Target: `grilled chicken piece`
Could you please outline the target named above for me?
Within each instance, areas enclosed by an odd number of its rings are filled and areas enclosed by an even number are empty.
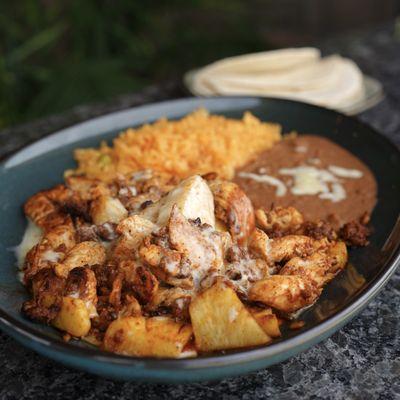
[[[215,231],[209,226],[205,224],[201,225],[197,222],[191,222],[187,220],[175,205],[172,209],[167,228],[165,228],[158,233],[154,233],[153,238],[147,237],[140,248],[139,254],[142,259],[150,268],[157,278],[174,286],[190,289],[194,286],[198,286],[201,280],[210,270],[219,271],[223,266],[223,255],[225,243],[223,239],[223,235]]]
[[[98,299],[97,298],[97,281],[94,273],[91,269],[83,267],[78,267],[71,270],[68,275],[65,288],[64,295],[68,297],[77,298],[83,300],[89,312],[89,316],[93,317],[97,315],[96,307]]]
[[[173,207],[176,206],[185,218],[194,220],[200,217],[201,223],[207,223],[213,227],[215,226],[214,205],[213,197],[209,187],[204,179],[197,175],[195,175],[186,179],[168,193],[157,202],[145,208],[140,215],[145,218],[161,226],[167,225]]]
[[[162,194],[168,193],[175,187],[179,184],[179,178],[168,173],[161,172],[157,171],[146,170],[133,173],[130,177],[131,182],[133,182],[139,193],[150,193],[155,187]]]
[[[53,213],[58,212],[55,206],[46,195],[46,192],[39,192],[27,200],[24,206],[24,212],[27,217],[31,219],[34,223],[40,227],[44,228],[44,223],[47,217]]]
[[[66,180],[67,185],[58,185],[51,189],[37,193],[29,199],[24,206],[24,211],[27,216],[40,227],[45,230],[50,230],[54,227],[66,223],[65,220],[68,219],[67,214],[81,217],[87,220],[90,220],[89,211],[90,201],[100,196],[104,196],[109,194],[108,188],[100,182],[82,177],[71,177]]]
[[[134,259],[135,253],[138,249],[144,238],[152,233],[156,229],[156,225],[149,221],[137,215],[135,215],[124,219],[117,225],[116,232],[120,235],[112,249],[112,256],[115,261],[130,260]]]
[[[118,316],[119,318],[126,317],[137,317],[142,315],[141,305],[135,297],[131,295],[127,295],[124,303],[121,307],[119,311]]]
[[[300,235],[288,235],[280,238],[270,239],[264,232],[259,229],[255,229],[250,239],[249,249],[254,254],[260,257],[266,261],[271,265],[284,261],[287,261],[295,256],[302,257],[308,256],[318,249],[327,245],[327,240],[316,240],[306,236]]]
[[[314,303],[321,293],[323,286],[345,267],[347,260],[347,251],[344,242],[333,242],[326,245],[317,250],[311,255],[304,258],[296,257],[290,259],[280,271],[278,275],[274,275],[268,278],[255,283],[249,291],[249,300],[258,301],[277,309],[282,312],[290,314]]]
[[[246,294],[253,283],[269,276],[269,271],[268,264],[263,260],[246,257],[238,261],[235,261],[226,266],[225,276],[233,286],[238,293],[242,298],[246,298]],[[203,281],[201,286],[205,287]]]
[[[293,258],[287,262],[280,272],[281,275],[294,275],[307,277],[316,287],[321,288],[335,277],[345,266],[347,262],[347,250],[345,244],[342,242],[335,242],[328,247],[325,251],[320,251],[315,253],[310,256],[303,259],[298,257]]]
[[[25,215],[46,232],[60,225],[72,224],[70,217],[63,213],[55,203],[51,199],[49,195],[51,191],[43,191],[36,194],[28,199],[24,206],[24,211]],[[62,185],[60,185],[53,189],[58,191]]]
[[[249,300],[259,302],[276,309],[284,313],[290,314],[303,308],[313,304],[317,300],[321,293],[321,289],[318,288],[306,277],[294,275],[273,275],[266,279],[261,280],[255,283],[250,289],[248,295]]]
[[[134,196],[132,196],[128,199],[122,197],[121,201],[129,212],[130,213],[137,214],[141,212],[147,208],[161,199],[162,193],[157,190],[153,190],[150,192],[144,193]]]
[[[191,269],[202,269],[206,272],[211,269],[218,271],[223,267],[223,255],[224,245],[221,234],[215,231],[210,227],[205,225],[197,226],[187,220],[175,205],[172,209],[168,225],[169,240],[172,247],[190,261]]]
[[[75,217],[76,216],[82,218],[86,220],[90,220],[89,209],[90,203],[88,199],[82,197],[81,194],[64,185],[57,185],[57,186],[47,191],[46,193],[48,197],[57,207],[60,212],[68,214]]]
[[[135,293],[138,299],[145,303],[150,302],[155,295],[158,289],[159,285],[158,281],[155,275],[149,270],[143,266],[137,266],[134,261],[121,261],[118,266],[118,270],[123,274],[124,282],[125,286]]]
[[[190,265],[182,262],[182,256],[178,251],[150,243],[150,238],[146,238],[139,250],[139,254],[141,258],[159,280],[163,281],[171,285],[188,289],[193,288],[193,281],[192,277],[189,273]]]
[[[78,267],[87,266],[100,265],[104,263],[106,259],[106,255],[104,247],[100,243],[93,241],[86,241],[78,244],[71,249],[63,261],[55,266],[55,271],[58,276],[63,277],[67,277],[70,271]]]
[[[129,212],[136,213],[141,211],[147,206],[157,202],[163,196],[174,188],[179,182],[177,178],[165,173],[161,173],[149,170],[144,170],[128,175],[119,177],[116,182],[118,188],[117,195],[119,199]]]
[[[128,212],[122,204],[119,199],[109,196],[105,195],[101,195],[93,200],[90,207],[90,215],[95,225],[101,225],[109,222],[117,224],[128,216]]]
[[[189,306],[192,296],[192,291],[176,287],[177,288],[160,288],[155,295],[150,303],[146,306],[146,310],[150,312],[155,312],[160,309],[164,310],[165,309],[170,312],[172,316],[181,320],[189,320]]]
[[[215,180],[208,183],[214,198],[216,220],[222,221],[228,229],[233,239],[240,244],[244,244],[254,229],[255,221],[253,206],[250,200],[237,184],[227,181]]]
[[[24,265],[24,280],[25,284],[29,282],[31,278],[43,268],[51,267],[62,260],[63,260],[67,252],[74,247],[76,243],[75,238],[75,231],[71,223],[66,225],[60,225],[47,232],[37,245],[36,245],[27,253]]]
[[[65,279],[58,277],[51,268],[43,268],[32,279],[32,286],[31,284],[33,298],[25,302],[22,307],[22,311],[31,319],[47,323],[54,319],[60,310],[65,284]]]
[[[81,176],[70,176],[65,179],[66,186],[70,189],[75,192],[84,200],[92,200],[100,196],[105,195],[110,195],[110,189],[102,182],[96,179],[93,179]]]
[[[302,214],[298,210],[293,207],[279,207],[279,206],[267,211],[260,209],[256,210],[255,214],[257,227],[261,228],[264,231],[268,234],[276,232],[283,234],[296,231],[303,223],[304,221]]]
[[[119,310],[119,309],[121,305],[121,296],[123,284],[123,274],[119,273],[115,278],[112,284],[112,288],[110,293],[109,296],[109,303],[112,304],[115,310]]]

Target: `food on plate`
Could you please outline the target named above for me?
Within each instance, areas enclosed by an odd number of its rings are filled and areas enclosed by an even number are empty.
[[[364,214],[370,214],[375,205],[377,198],[377,186],[375,178],[369,168],[360,160],[348,151],[328,139],[312,135],[297,135],[288,137],[275,145],[272,149],[259,154],[255,160],[238,169],[234,180],[244,190],[251,200],[255,208],[271,209],[271,205],[278,205],[285,208],[290,206],[300,211],[308,221],[327,220],[337,227],[354,220],[362,218]]]
[[[196,350],[190,343],[193,333],[191,326],[168,317],[158,316],[148,318],[140,316],[127,316],[115,320],[109,325],[104,338],[104,349],[110,351],[121,354],[141,356],[145,356],[179,358],[196,356]]]
[[[200,293],[191,303],[189,308],[190,316],[193,327],[196,347],[201,351],[209,351],[222,350],[267,344],[272,339],[267,334],[262,327],[246,308],[232,288],[223,283],[216,282],[213,286]]]
[[[257,198],[252,179],[238,175],[235,182],[224,178],[224,171],[207,170],[205,174],[186,175],[198,166],[194,162],[185,172],[169,173],[168,168],[136,170],[123,173],[114,170],[104,179],[98,179],[92,164],[84,175],[82,168],[66,175],[64,183],[35,194],[25,202],[24,208],[29,224],[18,251],[22,281],[31,295],[23,304],[22,312],[33,320],[51,325],[63,332],[64,339],[80,339],[109,351],[130,356],[179,358],[192,357],[209,352],[266,345],[281,336],[281,324],[296,319],[301,312],[315,303],[328,283],[347,266],[347,245],[366,245],[369,232],[367,215],[336,225],[325,219],[309,219],[310,212],[288,202],[270,207],[268,203],[272,197]],[[321,194],[333,194],[332,184],[337,184],[355,198],[344,178],[364,180],[369,172],[363,164],[355,164],[347,153],[330,172],[335,181],[321,181],[326,187]],[[307,136],[305,143],[295,139],[284,139],[284,146],[296,146],[315,143]],[[209,115],[195,114],[182,120],[190,128],[190,119],[209,119]],[[260,153],[254,163],[267,163],[265,152]],[[293,189],[293,185],[282,181],[286,191]],[[255,174],[248,164],[242,171]],[[340,215],[341,199],[334,203]],[[232,121],[221,120],[227,127],[232,127]],[[160,155],[160,165],[164,166],[166,160]],[[329,167],[322,163],[326,177]],[[315,184],[309,177],[308,188]],[[165,121],[158,125],[169,127]],[[254,126],[261,129],[258,121]]]
[[[135,129],[131,128],[120,134],[113,142],[113,148],[104,143],[97,149],[77,149],[74,154],[79,166],[73,174],[84,174],[88,177],[107,181],[116,177],[116,173],[126,173],[142,170],[149,168],[169,173],[180,178],[184,178],[196,174],[204,174],[210,172],[217,172],[220,177],[233,178],[235,168],[245,164],[254,158],[260,151],[268,149],[281,138],[281,127],[277,124],[262,122],[250,113],[246,113],[241,120],[228,118],[221,116],[211,115],[203,108],[176,121],[169,121],[165,119]]]

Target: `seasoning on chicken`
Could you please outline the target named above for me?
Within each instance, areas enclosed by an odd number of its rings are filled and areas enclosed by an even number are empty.
[[[200,351],[234,348],[239,346],[264,344],[281,335],[277,313],[289,317],[315,302],[326,284],[345,267],[347,260],[346,244],[339,241],[324,222],[309,222],[294,208],[276,207],[269,211],[259,210],[255,213],[248,197],[235,183],[217,179],[216,174],[196,175],[182,181],[167,174],[147,170],[118,177],[107,183],[81,176],[68,176],[65,183],[32,196],[24,205],[25,214],[38,228],[41,238],[26,254],[22,280],[33,296],[22,305],[23,312],[30,318],[56,327],[71,337],[80,338],[109,350],[129,355],[185,357],[194,356]],[[342,228],[342,235],[349,242],[352,235],[359,241],[361,230],[352,225]]]
[[[213,180],[208,183],[214,197],[215,209],[216,218],[226,226],[233,239],[240,244],[244,244],[254,229],[255,221],[253,206],[250,200],[237,184],[227,181]]]
[[[302,215],[299,211],[292,207],[286,207],[286,208],[277,206],[268,211],[261,209],[257,209],[255,213],[256,220],[257,226],[271,236],[281,236],[290,233],[292,233],[298,229],[304,221]]]

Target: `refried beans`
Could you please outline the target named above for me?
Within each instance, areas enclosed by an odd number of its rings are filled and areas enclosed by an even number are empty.
[[[251,199],[255,208],[270,208],[274,205],[295,207],[303,213],[306,220],[315,221],[321,219],[328,220],[334,225],[339,226],[352,220],[360,218],[366,213],[372,212],[377,200],[377,186],[375,178],[370,170],[363,162],[346,150],[328,139],[312,135],[303,135],[286,138],[272,148],[260,154],[256,160],[239,169],[236,173],[235,182],[239,184]]]

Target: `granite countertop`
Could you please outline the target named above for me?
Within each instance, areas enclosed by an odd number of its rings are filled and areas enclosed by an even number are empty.
[[[249,375],[216,382],[185,385],[152,385],[116,382],[67,368],[27,350],[5,335],[0,333],[0,399],[71,399],[75,400],[108,398],[115,399],[249,399],[278,398],[284,400],[304,398],[319,399],[400,399],[400,269],[380,294],[359,316],[330,338],[288,361]],[[393,23],[372,31],[324,42],[321,46],[325,53],[338,52],[355,60],[366,73],[380,80],[384,86],[386,97],[380,104],[360,115],[361,119],[376,128],[395,142],[400,145],[400,37],[394,33]],[[78,107],[66,113],[12,128],[0,131],[0,157],[31,141],[58,129],[95,116],[136,105],[186,95],[179,82],[172,82],[150,87],[139,93],[120,97],[109,103]]]

